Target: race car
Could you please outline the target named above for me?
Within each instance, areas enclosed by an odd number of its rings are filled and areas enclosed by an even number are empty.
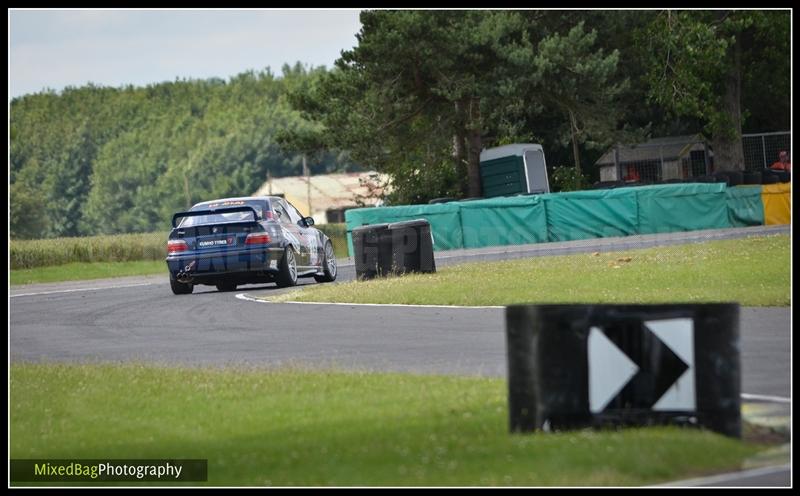
[[[336,279],[337,265],[331,240],[319,230],[313,227],[315,221],[310,217],[303,217],[293,205],[281,197],[266,196],[219,199],[195,204],[189,211],[174,213],[172,220],[173,228],[168,236],[166,261],[168,268],[172,292],[177,295],[192,293],[194,286],[199,284],[216,286],[219,291],[232,291],[242,284],[274,282],[280,287],[295,286],[299,277],[313,277],[318,282],[331,282]]]

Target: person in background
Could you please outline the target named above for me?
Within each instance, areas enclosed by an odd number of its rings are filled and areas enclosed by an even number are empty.
[[[637,182],[641,180],[638,170],[635,165],[627,165],[627,172],[625,176],[624,175],[624,180],[628,182]]]
[[[780,151],[779,154],[778,160],[770,166],[771,169],[778,170],[782,170],[787,172],[791,172],[791,165],[788,153],[787,151]]]

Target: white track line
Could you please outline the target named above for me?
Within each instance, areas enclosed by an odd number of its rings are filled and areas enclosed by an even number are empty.
[[[246,295],[245,293],[240,293],[235,295],[236,298],[241,300],[254,302],[261,303],[269,303],[269,302],[251,297]]]
[[[749,400],[770,402],[779,403],[791,403],[791,398],[788,398],[776,396],[763,395],[743,393],[741,395],[742,399]]]
[[[501,309],[505,306],[460,306],[438,305],[419,305],[397,304],[350,303],[337,303],[315,302],[274,302],[261,299],[250,296],[244,293],[235,294],[236,298],[241,300],[267,304],[288,304],[311,305],[327,305],[350,306],[383,307],[400,307],[423,308],[442,308],[465,309]],[[791,398],[775,396],[741,393],[741,399],[748,400],[761,401],[779,403],[791,403]]]
[[[285,304],[308,305],[324,305],[353,306],[378,307],[397,307],[420,308],[441,308],[464,309],[501,309],[506,308],[503,306],[466,306],[442,305],[386,304],[362,303],[337,303],[315,302],[298,302],[294,301],[284,302],[274,302],[260,299],[249,296],[244,293],[238,293],[235,298],[247,301],[270,304]]]
[[[17,294],[9,295],[10,298],[16,297],[27,296],[45,295],[63,293],[101,290],[123,288],[145,286],[151,285],[154,283],[139,283],[137,284],[121,285],[100,287],[82,288],[63,290],[46,291],[42,292]]]
[[[710,485],[733,481],[744,478],[753,477],[772,474],[790,470],[792,466],[788,465],[765,467],[728,473],[705,477],[671,482],[648,487],[676,487],[706,485]]]

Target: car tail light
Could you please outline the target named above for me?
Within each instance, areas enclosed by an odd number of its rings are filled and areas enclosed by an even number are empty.
[[[245,243],[247,245],[268,244],[271,240],[268,234],[264,233],[252,233],[247,236]]]
[[[187,251],[189,248],[187,243],[183,240],[169,240],[167,246],[168,253],[173,253]]]

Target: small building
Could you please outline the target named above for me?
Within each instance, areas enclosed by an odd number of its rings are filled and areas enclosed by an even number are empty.
[[[654,138],[644,143],[629,145],[618,144],[607,151],[595,164],[600,169],[600,181],[650,182],[686,179],[707,174],[713,170],[713,155],[701,134],[693,135]]]
[[[388,176],[374,172],[362,172],[360,173],[340,173],[309,176],[300,176],[273,178],[262,185],[252,196],[282,196],[294,205],[302,214],[313,217],[316,223],[321,224],[335,222],[343,222],[343,212],[348,209],[379,204],[383,191],[381,186],[387,182]]]

